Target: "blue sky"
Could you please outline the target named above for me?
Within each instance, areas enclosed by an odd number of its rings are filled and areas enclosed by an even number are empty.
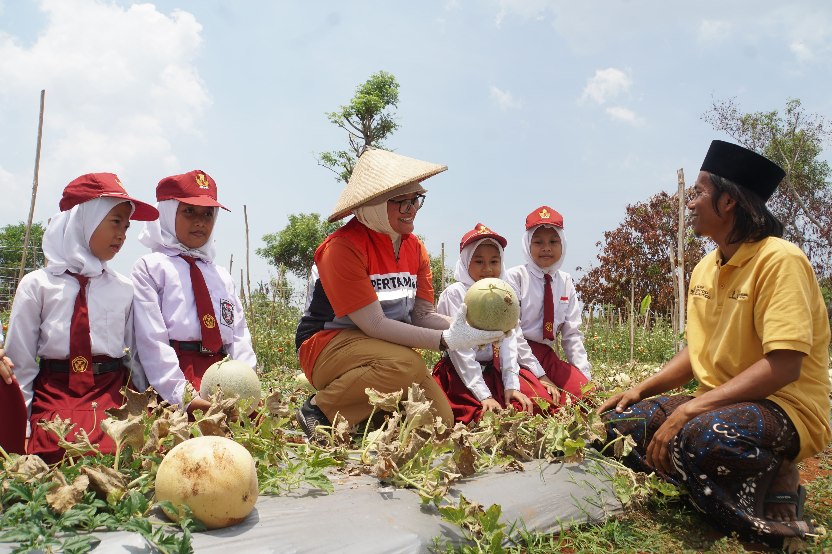
[[[789,98],[800,98],[808,112],[832,115],[832,3],[827,1],[709,0],[691,3],[644,0],[613,1],[507,0],[300,2],[179,0],[142,3],[87,0],[0,0],[0,225],[27,219],[36,141],[39,90],[47,89],[45,125],[36,220],[44,222],[56,210],[61,188],[77,175],[93,171],[118,172],[130,193],[151,201],[160,177],[199,168],[217,179],[221,201],[233,211],[218,219],[218,261],[225,266],[233,254],[235,279],[245,258],[243,205],[247,206],[250,229],[252,282],[267,281],[272,268],[254,254],[264,234],[281,230],[292,213],[330,213],[342,186],[314,160],[316,153],[345,146],[345,136],[323,115],[350,100],[357,85],[379,69],[393,73],[400,84],[399,129],[387,144],[399,153],[449,165],[449,171],[425,182],[430,195],[415,224],[434,255],[444,241],[448,266],[454,266],[460,236],[480,221],[508,237],[507,265],[522,263],[519,247],[525,215],[540,204],[550,205],[564,214],[568,248],[564,270],[594,266],[604,232],[621,223],[626,205],[676,187],[676,170],[682,167],[692,183],[711,138],[725,138],[700,118],[714,100],[735,98],[743,111],[781,110]],[[132,229],[129,244],[111,264],[124,274],[144,251]]]

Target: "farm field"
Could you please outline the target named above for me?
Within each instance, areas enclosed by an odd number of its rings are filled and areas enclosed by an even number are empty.
[[[4,465],[1,520],[2,540],[20,544],[21,551],[38,547],[46,551],[83,552],[96,545],[95,530],[125,530],[138,533],[162,552],[190,551],[194,534],[203,528],[187,516],[179,525],[169,523],[152,504],[153,476],[164,451],[176,440],[173,433],[164,437],[153,432],[154,422],[168,421],[181,436],[228,434],[247,448],[257,461],[261,495],[289,493],[302,487],[315,487],[332,492],[331,471],[353,471],[376,476],[397,486],[415,489],[424,503],[435,503],[444,517],[470,539],[469,546],[453,547],[436,540],[435,551],[544,553],[549,552],[768,552],[764,545],[746,543],[719,532],[686,503],[681,492],[654,479],[616,466],[615,491],[625,505],[624,512],[601,523],[574,527],[561,534],[515,532],[510,543],[503,540],[510,529],[496,521],[500,506],[477,506],[447,498],[447,474],[485,471],[491,467],[510,466],[520,453],[556,463],[598,457],[590,445],[598,433],[597,417],[580,418],[580,406],[562,410],[557,418],[532,418],[518,413],[489,418],[471,431],[463,442],[442,438],[439,430],[406,422],[406,416],[381,429],[405,443],[407,433],[427,439],[408,455],[376,443],[371,427],[354,432],[336,427],[324,445],[307,445],[301,440],[292,413],[308,394],[295,381],[294,330],[299,311],[262,286],[254,296],[248,312],[265,393],[270,393],[255,418],[234,420],[233,402],[219,397],[213,409],[191,424],[177,420],[173,412],[135,394],[125,412],[116,417],[124,427],[137,426],[143,436],[139,441],[125,432],[120,456],[93,456],[49,470],[42,467],[18,468],[10,460]],[[591,403],[652,373],[673,354],[675,338],[669,324],[659,319],[634,325],[633,361],[630,357],[630,325],[615,318],[598,317],[585,323],[586,345],[594,367],[595,390],[589,396]],[[832,448],[801,464],[802,477],[809,490],[806,512],[824,529],[832,524]],[[48,489],[62,487],[66,492],[77,486],[70,504],[56,504]],[[820,552],[832,550],[832,539],[823,535],[817,544],[801,545],[807,551]],[[510,427],[516,434],[512,449],[500,444],[500,438]],[[86,475],[102,485],[78,490],[78,477]],[[474,454],[467,470],[459,453],[464,451]],[[436,361],[436,353],[423,352],[429,367]],[[38,478],[30,482],[11,474],[15,471]],[[377,398],[380,411],[391,399]],[[397,463],[380,470],[389,459]]]

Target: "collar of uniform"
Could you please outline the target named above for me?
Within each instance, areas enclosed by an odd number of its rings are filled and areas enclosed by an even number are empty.
[[[749,260],[755,256],[766,240],[764,239],[760,241],[742,243],[738,249],[731,258],[729,261],[722,265],[741,267],[746,264]]]

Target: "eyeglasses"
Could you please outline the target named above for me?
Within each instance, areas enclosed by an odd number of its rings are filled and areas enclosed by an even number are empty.
[[[418,211],[423,205],[426,197],[424,194],[419,194],[412,198],[400,200],[390,200],[387,202],[398,204],[398,210],[400,214],[405,214],[410,212],[411,207]]]

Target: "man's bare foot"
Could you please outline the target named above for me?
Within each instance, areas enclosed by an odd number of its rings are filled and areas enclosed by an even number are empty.
[[[789,460],[784,461],[779,471],[772,481],[766,494],[764,512],[767,519],[778,521],[796,521],[798,511],[800,478],[798,469],[796,464]]]

